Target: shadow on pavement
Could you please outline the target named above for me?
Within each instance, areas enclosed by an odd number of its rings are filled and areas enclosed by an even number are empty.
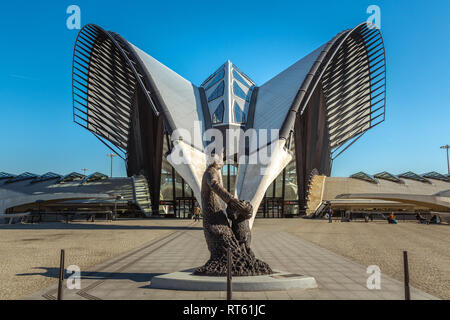
[[[199,226],[198,227],[180,226],[152,226],[126,225],[114,224],[116,223],[120,223],[120,221],[116,221],[109,224],[83,223],[79,223],[75,222],[69,223],[56,223],[24,224],[0,225],[0,230],[44,230],[55,230],[59,229],[66,230],[78,230],[76,229],[85,230],[202,230],[203,228]]]
[[[151,280],[154,276],[162,275],[164,273],[133,273],[107,272],[103,272],[81,271],[81,280],[131,280],[137,282],[147,282]],[[47,267],[36,267],[33,269],[42,270],[45,272],[37,272],[39,271],[28,273],[16,274],[16,276],[34,276],[36,275],[45,277],[58,279],[59,275],[59,268]],[[66,279],[69,275],[66,272]]]

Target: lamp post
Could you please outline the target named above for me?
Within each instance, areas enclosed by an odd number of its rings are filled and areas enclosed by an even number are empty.
[[[88,169],[84,168],[80,170],[84,172],[83,173],[85,176]]]
[[[113,157],[117,156],[117,154],[111,153],[106,155],[111,158],[111,169],[110,176],[112,179],[113,173]]]
[[[447,145],[439,147],[442,149],[446,149],[447,151],[447,160],[448,170],[448,174],[450,174],[450,168],[449,155],[449,151],[450,145],[447,144]]]

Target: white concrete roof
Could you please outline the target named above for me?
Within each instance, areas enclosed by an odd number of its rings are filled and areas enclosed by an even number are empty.
[[[203,149],[203,144],[201,138],[203,131],[203,115],[201,101],[198,87],[152,57],[133,45],[134,50],[138,54],[152,78],[166,105],[174,122],[176,129],[184,129],[188,131],[191,136],[183,135],[183,140],[200,149]],[[201,123],[201,128],[197,125]]]
[[[254,129],[280,129],[297,94],[307,74],[325,46],[323,45],[294,64],[262,85],[259,89],[256,105],[254,124]]]

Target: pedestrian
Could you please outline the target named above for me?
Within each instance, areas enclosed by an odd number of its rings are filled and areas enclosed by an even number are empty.
[[[201,210],[199,206],[196,206],[194,209],[194,219],[195,221],[199,221],[200,219],[200,214]]]
[[[391,224],[397,224],[397,218],[396,220],[395,216],[393,211],[389,216],[388,219],[388,223]]]
[[[330,208],[328,213],[329,215],[329,223],[332,223],[332,217],[334,213],[332,209],[333,208]]]

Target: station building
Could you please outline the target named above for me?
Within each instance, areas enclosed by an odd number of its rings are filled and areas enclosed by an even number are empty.
[[[207,165],[209,140],[205,138],[211,130],[223,133],[223,155],[226,163],[222,170],[224,186],[238,197],[251,202],[254,208],[254,217],[288,217],[309,214],[318,210],[322,203],[343,203],[345,196],[348,201],[365,193],[368,201],[397,201],[385,198],[376,200],[373,193],[400,193],[417,192],[425,196],[448,189],[448,176],[431,177],[416,175],[433,182],[439,181],[435,188],[422,181],[424,188],[415,189],[403,181],[415,180],[386,173],[373,176],[363,173],[347,178],[330,178],[333,161],[368,131],[384,121],[386,93],[386,64],[384,44],[380,30],[363,22],[354,28],[342,31],[318,48],[263,84],[257,84],[231,61],[227,61],[200,84],[193,84],[116,33],[91,24],[81,28],[75,44],[73,60],[73,116],[76,123],[89,131],[125,161],[128,177],[120,181],[109,178],[96,180],[103,190],[86,190],[87,193],[99,193],[113,198],[122,192],[113,188],[116,182],[135,193],[127,198],[147,215],[164,215],[187,218],[199,203],[202,176]],[[60,176],[45,187],[49,190],[51,184],[59,185],[55,190],[61,192],[64,182]],[[90,184],[89,177],[79,177],[80,191]],[[246,161],[262,151],[266,156],[264,161]],[[140,206],[137,200],[147,187],[145,205]],[[14,181],[0,185],[0,189],[14,186]],[[17,180],[5,173],[1,181]],[[136,196],[135,183],[136,179],[142,187]],[[40,175],[26,180],[39,180]],[[44,186],[43,181],[32,184]],[[13,209],[4,205],[4,211]],[[258,144],[249,143],[255,138]]]

